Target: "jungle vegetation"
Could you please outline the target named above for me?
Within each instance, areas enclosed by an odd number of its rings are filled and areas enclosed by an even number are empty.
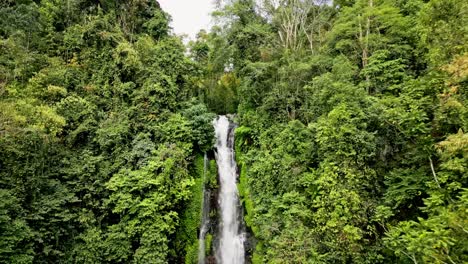
[[[345,1],[269,0],[233,0],[220,2],[214,16],[218,25],[209,32],[202,32],[191,47],[194,60],[205,66],[199,92],[210,109],[215,112],[237,112],[240,126],[236,131],[236,153],[241,170],[239,187],[246,213],[245,220],[257,240],[253,256],[253,263],[464,263],[468,261],[468,116],[468,2],[455,0],[349,0]]]
[[[171,32],[169,15],[154,0],[0,0],[0,263],[195,263],[202,184],[217,185],[211,171],[209,183],[203,182],[203,154],[213,148],[214,133],[211,123],[216,114],[236,113],[236,155],[240,169],[239,190],[245,210],[245,221],[253,238],[252,263],[468,263],[468,1],[458,0],[219,0],[213,16],[217,24],[208,32],[202,31],[187,45]]]

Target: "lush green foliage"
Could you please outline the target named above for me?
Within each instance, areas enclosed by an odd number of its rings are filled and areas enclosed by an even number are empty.
[[[181,40],[169,33],[169,18],[156,1],[0,0],[0,263],[139,263],[196,262],[203,186],[216,190],[216,165],[211,161],[204,181],[202,154],[213,146],[212,113],[238,113],[239,126],[236,131],[236,149],[240,172],[239,190],[245,210],[245,221],[254,238],[253,263],[468,263],[468,96],[468,2],[460,0],[362,0],[318,1],[296,0],[223,0],[214,14],[219,23],[209,32],[200,32],[197,39],[189,44],[189,57]],[[206,254],[211,255],[216,235],[206,234]]]
[[[194,155],[211,148],[214,135],[211,122],[214,117],[205,106],[193,99],[192,79],[197,76],[196,64],[184,55],[185,49],[180,39],[169,34],[168,15],[161,10],[157,2],[144,0],[125,1],[44,0],[38,1],[1,1],[0,6],[0,253],[0,263],[166,263],[170,257],[178,257],[173,241],[177,229],[193,196],[202,186],[198,175],[190,170]]]
[[[374,0],[337,1],[331,6],[322,1],[263,1],[235,0],[221,6],[216,14],[221,20],[219,27],[193,44],[193,48],[203,47],[203,62],[211,74],[205,80],[221,80],[227,75],[236,77],[237,97],[223,98],[229,103],[237,103],[240,126],[235,134],[238,162],[241,167],[239,188],[246,211],[245,220],[258,241],[253,257],[253,263],[463,263],[468,261],[467,229],[468,221],[467,208],[467,131],[468,127],[467,68],[468,50],[466,1]],[[212,102],[218,100],[216,93],[225,94],[226,87],[201,86],[210,91],[221,90],[212,94],[204,93],[205,101],[214,109]]]

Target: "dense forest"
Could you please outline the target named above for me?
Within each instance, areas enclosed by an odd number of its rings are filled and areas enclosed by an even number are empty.
[[[461,0],[218,0],[213,17],[216,24],[209,32],[201,30],[196,39],[185,45],[180,37],[171,33],[170,17],[154,0],[0,0],[0,263],[196,263],[203,185],[216,188],[216,170],[213,161],[204,166],[203,154],[212,151],[214,140],[212,121],[217,114],[233,113],[238,126],[235,132],[236,157],[240,172],[238,187],[244,210],[244,218],[253,246],[248,253],[254,263],[468,263],[468,68],[468,1]]]
[[[188,206],[196,182],[194,161],[197,154],[212,146],[213,134],[211,122],[214,117],[204,105],[192,99],[192,80],[200,68],[185,55],[185,47],[180,39],[170,35],[167,16],[155,1],[72,1],[50,0],[26,1],[3,1],[0,13],[0,34],[2,38],[0,58],[1,90],[0,109],[0,263],[164,263],[172,256],[177,256],[175,244],[176,230],[183,221],[183,209]]]

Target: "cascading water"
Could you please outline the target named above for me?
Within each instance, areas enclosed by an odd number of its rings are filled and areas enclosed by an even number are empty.
[[[237,168],[235,160],[233,147],[234,143],[234,137],[232,128],[228,119],[226,116],[220,116],[213,121],[217,140],[216,147],[216,160],[218,169],[220,185],[219,198],[219,204],[221,216],[220,221],[219,245],[216,251],[216,259],[218,264],[243,264],[245,261],[245,255],[244,244],[245,236],[241,229],[241,213],[238,192],[236,184],[237,176]]]
[[[199,239],[198,260],[198,264],[205,264],[205,236],[208,230],[209,226],[209,209],[210,211],[209,204],[210,192],[206,190],[205,186],[206,182],[206,178],[208,162],[208,158],[206,153],[205,152],[204,158],[204,162],[203,183],[202,181],[203,188],[202,209],[202,213],[201,226],[199,234]]]

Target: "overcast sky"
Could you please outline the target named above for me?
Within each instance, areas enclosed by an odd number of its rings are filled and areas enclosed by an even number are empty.
[[[158,0],[163,10],[170,14],[172,17],[172,22],[171,26],[176,34],[187,34],[193,40],[200,29],[209,29],[211,20],[210,15],[214,8],[213,0]]]

